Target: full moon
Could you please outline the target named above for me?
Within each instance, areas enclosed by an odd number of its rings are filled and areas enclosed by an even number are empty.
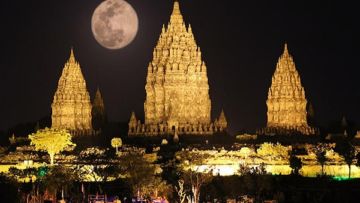
[[[106,0],[99,5],[95,10],[92,17],[92,31],[95,38],[99,44],[106,48],[111,49],[119,49],[124,47],[131,43],[135,37],[137,33],[138,29],[138,19],[137,15],[135,11],[130,4],[123,0]]]

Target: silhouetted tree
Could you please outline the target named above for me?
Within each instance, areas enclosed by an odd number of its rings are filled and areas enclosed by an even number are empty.
[[[321,174],[324,175],[324,167],[325,163],[327,160],[326,155],[325,157],[326,153],[325,151],[320,151],[316,153],[316,157],[318,162],[321,166]]]
[[[70,193],[71,190],[75,188],[75,182],[79,181],[80,179],[78,172],[72,168],[61,165],[57,165],[49,168],[49,170],[46,174],[41,180],[41,184],[46,190],[52,194],[56,195],[62,190],[65,194]],[[75,194],[71,194],[71,196],[75,196]]]
[[[360,167],[360,151],[358,154],[357,152],[356,159],[356,166],[359,167]]]
[[[356,161],[356,166],[359,167],[360,167],[360,152],[356,154],[356,159],[355,157]]]
[[[351,164],[352,164],[355,157],[355,149],[351,142],[347,141],[344,141],[336,143],[335,151],[339,153],[343,157],[345,161],[348,166],[349,170],[349,179],[351,176]]]
[[[328,149],[327,145],[323,143],[320,143],[316,146],[315,151],[317,161],[321,166],[321,174],[324,175],[324,166],[327,160],[326,154],[326,150]]]
[[[302,167],[302,163],[301,159],[297,157],[293,154],[291,154],[289,161],[290,162],[290,166],[292,169],[292,174],[299,175],[299,171]]]

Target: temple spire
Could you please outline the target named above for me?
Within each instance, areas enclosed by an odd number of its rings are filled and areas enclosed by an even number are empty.
[[[132,110],[130,119],[129,123],[135,125],[137,124],[137,121],[136,116],[134,110],[133,112]]]
[[[181,13],[180,8],[178,1],[174,1],[173,11],[170,17],[170,23],[168,27],[169,30],[169,28],[175,31],[179,31],[184,27],[184,23],[183,18]]]
[[[138,127],[139,127],[141,126],[137,126],[138,122],[136,118],[134,110],[133,112],[132,110],[131,115],[128,125],[129,129],[128,127],[128,134],[135,134],[137,131]]]
[[[188,33],[191,35],[193,35],[191,24],[189,24],[188,27]]]
[[[71,47],[70,56],[68,61],[71,63],[75,63],[76,61],[74,54],[73,47]]]
[[[227,120],[225,116],[224,110],[222,109],[218,119],[218,123],[219,127],[221,127],[223,129],[227,128]]]
[[[170,20],[166,28],[163,25],[159,39],[153,53],[153,58],[148,67],[145,89],[146,91],[146,99],[144,103],[144,108],[145,116],[143,125],[140,120],[136,120],[135,114],[133,112],[129,123],[129,135],[139,135],[143,134],[147,135],[182,134],[197,134],[206,135],[213,134],[214,130],[214,123],[211,122],[211,102],[209,94],[209,87],[206,66],[202,59],[200,49],[197,45],[190,25],[186,26],[180,11],[179,2],[175,0]],[[223,128],[215,128],[217,130]]]
[[[305,97],[305,91],[301,84],[300,77],[297,71],[292,57],[288,51],[287,42],[284,46],[284,51],[278,61],[275,72],[272,78],[272,83],[268,93],[267,105],[268,109],[267,115],[268,119],[267,126],[269,130],[275,129],[279,132],[287,134],[286,130],[301,132],[303,134],[314,134],[314,129],[308,126],[306,109],[307,101]]]
[[[75,61],[74,52],[72,48],[71,48],[69,60],[65,63],[62,74],[59,80],[57,89],[55,93],[52,105],[52,128],[61,129],[66,129],[76,133],[74,134],[85,134],[92,133],[92,117],[91,113],[92,107],[89,94],[87,90],[86,83],[81,71],[80,64]]]
[[[106,115],[104,103],[99,87],[97,87],[97,88],[94,100],[93,99],[92,112],[92,120],[93,128],[96,130],[98,130],[102,128],[107,121],[107,117]]]
[[[97,106],[103,108],[104,108],[104,104],[103,99],[99,88],[98,86],[95,94],[95,97],[93,102],[93,106]]]
[[[173,9],[172,14],[173,15],[181,15],[181,13],[179,3],[178,1],[174,1]]]
[[[283,58],[287,59],[291,57],[288,50],[288,46],[286,42],[285,41],[283,53],[281,57],[280,58],[280,59]]]

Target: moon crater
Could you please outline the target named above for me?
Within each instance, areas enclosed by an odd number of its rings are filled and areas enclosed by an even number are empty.
[[[95,38],[99,44],[106,48],[111,49],[119,49],[124,47],[131,43],[134,39],[137,33],[138,29],[138,19],[137,15],[135,11],[130,4],[123,0],[106,0],[99,5],[95,10],[92,17],[92,31]]]

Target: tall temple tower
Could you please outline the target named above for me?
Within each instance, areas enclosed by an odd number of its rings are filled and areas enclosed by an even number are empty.
[[[179,7],[179,3],[175,0],[170,20],[167,26],[163,26],[161,34],[153,53],[153,58],[148,67],[145,90],[146,90],[146,99],[144,103],[145,119],[145,123],[143,124],[136,120],[135,114],[133,112],[129,125],[129,135],[153,135],[178,133],[179,134],[213,134],[214,131],[219,131],[220,127],[211,123],[211,101],[209,95],[209,89],[207,73],[207,67],[202,59],[200,49],[197,45],[190,25],[186,27]]]
[[[277,64],[275,72],[272,78],[272,83],[268,93],[268,98],[266,102],[268,111],[267,114],[267,127],[265,130],[265,134],[289,134],[298,133],[307,135],[311,134],[315,134],[315,130],[307,125],[307,113],[306,109],[307,101],[305,97],[305,91],[302,85],[292,57],[289,53],[287,48],[287,44],[285,44],[283,53],[280,57]]]
[[[58,83],[58,87],[55,93],[52,105],[52,128],[63,129],[69,130],[72,134],[76,135],[89,134],[92,132],[92,127],[91,123],[92,119],[91,112],[92,106],[90,101],[90,97],[86,87],[86,83],[80,68],[80,64],[75,60],[74,54],[72,48],[71,51],[70,56],[64,67],[60,78]]]
[[[99,88],[97,88],[97,89],[94,100],[93,99],[92,110],[92,125],[95,130],[98,130],[103,127],[103,125],[107,122],[107,118],[105,110],[104,102]]]
[[[220,127],[220,129],[224,129],[227,128],[227,122],[224,111],[222,110],[218,119],[217,118],[214,122],[215,125]]]

